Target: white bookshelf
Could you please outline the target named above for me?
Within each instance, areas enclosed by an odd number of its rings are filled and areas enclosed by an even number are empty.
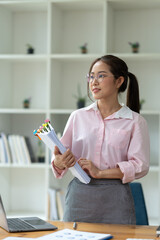
[[[82,92],[87,95],[86,75],[92,61],[99,56],[106,54],[113,54],[125,60],[129,67],[129,71],[135,73],[139,81],[141,97],[146,101],[141,112],[148,122],[151,141],[151,165],[149,174],[141,180],[143,187],[146,201],[150,224],[160,224],[160,194],[158,190],[160,186],[160,121],[159,80],[160,48],[159,42],[160,34],[159,28],[160,16],[160,0],[52,0],[12,0],[10,1],[0,1],[0,85],[0,130],[8,134],[19,134],[29,137],[35,153],[37,152],[37,142],[32,133],[46,118],[50,118],[56,130],[62,133],[67,120],[70,114],[76,107],[76,100],[72,95],[77,93],[77,86],[80,82]],[[38,215],[46,219],[48,206],[47,195],[48,188],[52,187],[65,189],[72,176],[68,174],[61,180],[54,179],[49,163],[50,163],[50,151],[45,149],[45,164],[16,165],[10,164],[0,164],[0,193],[4,199],[5,206],[9,215],[23,213],[27,215]],[[137,55],[132,53],[128,41],[132,42],[140,41],[140,51]],[[31,105],[29,109],[24,109],[22,105],[23,100],[31,96]],[[32,44],[35,49],[35,54],[26,54],[26,43]],[[86,41],[88,45],[88,54],[80,54],[80,48]],[[123,101],[126,96],[122,96]]]

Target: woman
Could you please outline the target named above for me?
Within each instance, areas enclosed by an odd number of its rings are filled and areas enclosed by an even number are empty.
[[[77,160],[80,165],[88,174],[91,178],[91,182],[86,185],[82,183],[76,178],[71,181],[68,187],[65,204],[64,221],[76,221],[121,224],[136,224],[134,205],[129,185],[128,183],[146,175],[149,169],[149,137],[147,125],[145,120],[139,113],[139,91],[137,79],[132,73],[128,72],[128,67],[124,61],[112,55],[107,55],[95,60],[91,65],[88,76],[88,86],[93,97],[96,101],[90,106],[74,111],[71,115],[64,130],[64,134],[61,141],[68,149],[62,156],[56,146],[52,162],[53,171],[56,177],[60,178],[66,173],[67,169],[73,166]],[[127,106],[121,105],[118,100],[118,94],[126,90],[128,83],[128,78],[130,78],[127,95]]]

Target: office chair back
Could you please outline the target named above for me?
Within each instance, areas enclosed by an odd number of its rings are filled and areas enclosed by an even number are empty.
[[[136,225],[149,225],[147,212],[144,196],[142,187],[141,183],[135,182],[131,183],[130,182],[130,186],[134,201],[136,217]]]

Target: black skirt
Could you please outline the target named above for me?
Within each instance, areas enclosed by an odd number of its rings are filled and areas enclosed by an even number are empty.
[[[76,177],[69,184],[66,196],[65,202],[64,221],[81,222],[99,223],[118,224],[136,224],[136,219],[135,214],[134,203],[129,184],[122,184],[122,180],[112,179],[91,179],[91,182],[88,184],[84,184],[80,182]]]

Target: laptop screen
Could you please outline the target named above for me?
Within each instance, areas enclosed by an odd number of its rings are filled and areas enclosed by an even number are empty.
[[[1,196],[0,197],[0,226],[8,231],[9,231],[7,220],[6,215],[2,201]]]

